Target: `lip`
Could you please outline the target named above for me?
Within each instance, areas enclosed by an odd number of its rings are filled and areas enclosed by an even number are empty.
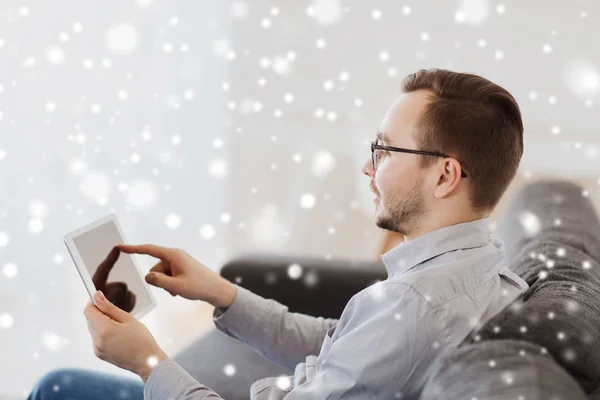
[[[374,197],[373,196],[373,200],[375,203],[378,199],[379,201],[379,193],[378,193],[373,185],[370,185],[370,188],[373,193]]]

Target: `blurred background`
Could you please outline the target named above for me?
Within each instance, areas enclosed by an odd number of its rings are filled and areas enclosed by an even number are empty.
[[[525,151],[520,171],[511,188],[540,176],[562,176],[585,184],[584,196],[595,196],[600,188],[600,51],[600,3],[590,0],[485,0],[441,1],[421,0],[177,1],[151,0],[57,1],[53,2],[0,0],[0,390],[0,394],[25,395],[43,374],[58,367],[81,367],[134,376],[94,357],[83,311],[89,298],[63,242],[63,235],[114,211],[129,243],[149,243],[182,248],[215,271],[231,256],[247,252],[298,254],[330,259],[377,260],[386,234],[374,225],[371,192],[360,170],[370,156],[369,144],[387,108],[399,93],[401,79],[420,68],[436,67],[480,74],[509,90],[520,103],[525,125]],[[212,327],[210,306],[174,297],[153,287],[159,306],[142,320],[171,356]],[[157,261],[147,256],[136,256],[144,273]]]

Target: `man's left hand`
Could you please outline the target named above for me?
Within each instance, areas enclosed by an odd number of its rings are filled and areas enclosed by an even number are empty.
[[[87,321],[88,329],[92,338],[95,355],[102,360],[139,375],[145,383],[153,369],[158,363],[168,357],[159,346],[147,327],[130,314],[116,306],[103,296],[101,291],[96,291],[94,297],[97,307],[90,300],[84,310],[84,315]]]

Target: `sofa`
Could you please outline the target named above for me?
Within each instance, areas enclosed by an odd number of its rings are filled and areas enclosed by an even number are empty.
[[[591,200],[582,194],[583,187],[566,180],[542,180],[525,185],[514,194],[496,232],[505,243],[508,266],[531,286],[520,298],[468,336],[458,347],[448,349],[432,367],[421,397],[425,400],[442,399],[600,399],[600,222]],[[264,297],[274,299],[287,306],[290,311],[325,317],[339,317],[347,301],[360,290],[387,277],[382,262],[360,262],[348,260],[325,260],[308,257],[265,254],[244,254],[231,259],[221,269],[222,276]],[[264,359],[244,344],[214,329],[174,357],[195,379],[212,388],[228,400],[247,399],[251,383],[266,376],[291,375],[293,371]],[[302,277],[294,279],[287,275],[290,264],[301,264],[303,271]],[[536,230],[523,223],[524,216],[537,218]],[[236,372],[232,377],[222,371],[227,364],[235,365]]]

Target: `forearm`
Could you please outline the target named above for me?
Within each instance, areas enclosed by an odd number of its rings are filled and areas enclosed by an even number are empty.
[[[287,307],[273,300],[263,298],[237,285],[236,298],[225,313],[220,316],[218,311],[215,312],[215,324],[219,330],[249,345],[256,351],[268,359],[292,370],[309,355],[318,355],[327,330],[337,324],[337,319],[328,319],[289,312]]]

